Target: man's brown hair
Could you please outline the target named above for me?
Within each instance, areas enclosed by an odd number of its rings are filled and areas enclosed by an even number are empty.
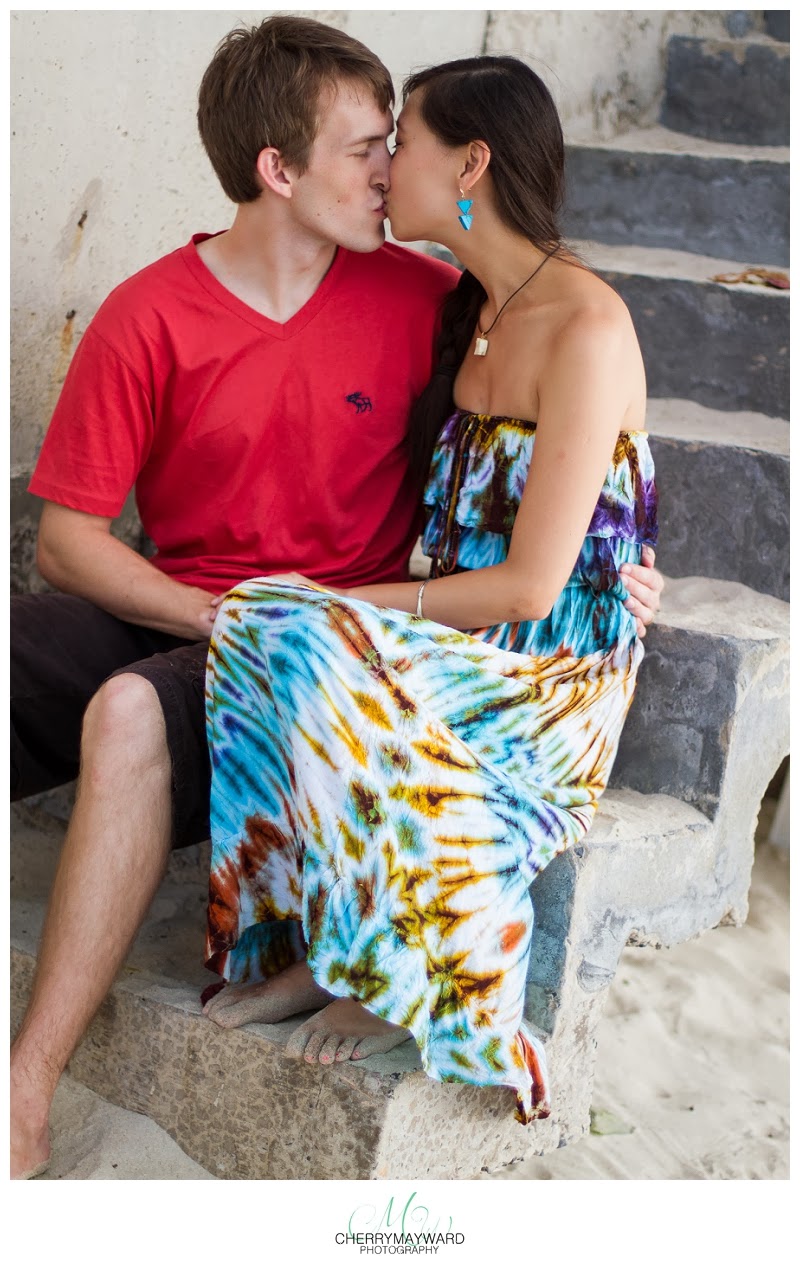
[[[255,173],[256,156],[267,146],[278,148],[285,163],[303,172],[308,164],[311,150],[319,125],[318,107],[321,90],[346,80],[369,90],[381,110],[390,109],[395,99],[389,71],[367,47],[345,33],[308,18],[277,16],[266,19],[258,27],[233,29],[222,41],[204,75],[199,90],[198,125],[203,144],[226,195],[236,203],[256,201],[262,191]]]

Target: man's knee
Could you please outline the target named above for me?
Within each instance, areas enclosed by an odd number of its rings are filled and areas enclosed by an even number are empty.
[[[158,694],[152,684],[141,675],[132,673],[113,676],[102,685],[91,700],[84,715],[81,744],[81,764],[123,756],[133,770],[158,766],[169,770],[170,762],[164,717]]]

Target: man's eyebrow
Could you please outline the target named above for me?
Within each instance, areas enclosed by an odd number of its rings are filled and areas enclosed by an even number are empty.
[[[356,139],[348,143],[348,148],[371,143],[378,141],[385,141],[394,131],[394,126],[390,130]]]

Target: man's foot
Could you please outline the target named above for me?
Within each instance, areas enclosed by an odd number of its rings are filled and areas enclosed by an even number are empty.
[[[232,1028],[255,1022],[274,1023],[298,1013],[317,1008],[332,1000],[332,995],[323,989],[316,983],[306,962],[301,961],[263,982],[244,985],[230,985],[208,1000],[202,1012],[221,1027]]]
[[[362,1058],[390,1050],[411,1038],[412,1033],[406,1029],[388,1022],[372,1014],[357,1002],[349,998],[334,1000],[291,1034],[286,1047],[286,1055],[305,1058],[309,1062],[330,1063]]]
[[[49,1132],[46,1125],[43,1131],[33,1132],[14,1125],[12,1112],[10,1168],[11,1180],[29,1180],[43,1174],[50,1164],[50,1143]]]
[[[10,1076],[11,1110],[10,1121],[10,1175],[12,1179],[28,1180],[44,1172],[50,1161],[50,1139],[48,1125],[49,1104],[38,1099],[33,1099],[23,1090],[18,1088],[19,1082],[14,1081],[13,1064]]]

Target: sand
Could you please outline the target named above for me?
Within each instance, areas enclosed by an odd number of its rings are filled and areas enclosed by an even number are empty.
[[[788,1177],[789,855],[762,842],[756,852],[749,919],[742,928],[723,927],[672,950],[628,949],[623,956],[599,1033],[594,1105],[596,1127],[613,1130],[492,1174],[486,1181],[532,1179],[784,1179]],[[61,1082],[54,1105],[52,1179],[208,1179],[212,1176],[183,1153],[162,1129],[147,1118],[113,1106],[67,1076]]]

